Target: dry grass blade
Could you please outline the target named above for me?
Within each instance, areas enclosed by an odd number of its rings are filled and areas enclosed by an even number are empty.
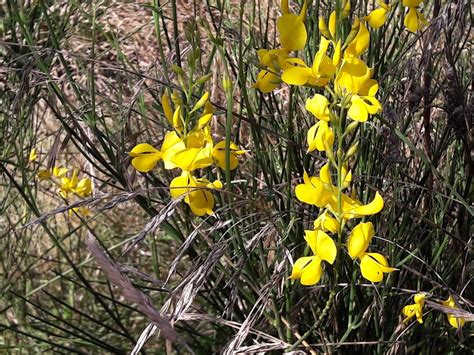
[[[97,243],[93,239],[89,237],[86,242],[87,247],[96,259],[97,264],[101,267],[110,282],[117,286],[120,290],[124,298],[128,301],[136,304],[139,311],[148,317],[158,329],[160,329],[162,335],[167,339],[173,342],[183,342],[172,327],[168,319],[160,314],[153,304],[150,298],[133,286],[129,278],[120,271],[121,268],[113,261],[108,258]]]
[[[151,218],[149,222],[145,226],[135,237],[133,241],[129,242],[131,243],[125,247],[122,255],[126,254],[144,239],[148,233],[152,233],[160,226],[162,222],[171,217],[174,213],[176,205],[182,200],[180,199],[172,199],[160,212],[160,213]]]

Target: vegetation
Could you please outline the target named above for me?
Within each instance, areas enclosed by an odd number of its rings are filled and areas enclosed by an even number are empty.
[[[339,1],[160,1],[5,1],[2,10],[0,53],[0,226],[0,351],[14,354],[43,352],[86,353],[278,353],[294,351],[313,353],[459,354],[472,352],[473,186],[474,164],[473,157],[472,6],[468,0]]]

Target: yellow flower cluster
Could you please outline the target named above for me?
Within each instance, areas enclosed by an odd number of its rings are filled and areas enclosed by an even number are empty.
[[[330,14],[328,24],[322,17],[319,22],[319,30],[323,36],[318,51],[314,58],[313,63],[310,67],[301,59],[294,57],[290,57],[290,52],[302,50],[306,46],[307,36],[307,31],[304,23],[306,18],[307,6],[306,0],[303,4],[299,15],[290,13],[288,0],[281,0],[281,14],[277,21],[277,28],[279,36],[280,48],[268,50],[263,48],[257,52],[260,66],[264,69],[259,72],[254,87],[264,93],[268,93],[274,90],[283,82],[292,85],[304,85],[312,87],[324,87],[341,67],[341,51],[344,50],[344,70],[353,74],[357,72],[358,83],[350,84],[353,93],[358,96],[355,100],[361,107],[363,101],[367,101],[374,114],[379,107],[373,98],[378,88],[371,85],[370,79],[373,73],[358,59],[368,48],[370,41],[370,33],[366,24],[375,29],[383,26],[392,7],[383,0],[378,0],[379,7],[373,10],[365,17],[355,19],[348,36],[342,41],[337,30],[339,22],[345,19],[349,16],[351,9],[350,1],[345,1],[340,17],[336,19],[336,10]],[[409,8],[404,20],[405,26],[412,32],[416,32],[429,23],[417,8],[424,0],[402,0],[403,6]],[[341,88],[347,88],[348,84],[346,80],[342,79],[337,86]],[[331,58],[327,54],[331,42],[333,46],[333,54]]]
[[[178,198],[184,196],[184,200],[189,206],[194,214],[200,216],[213,214],[214,202],[214,196],[208,189],[222,189],[222,184],[220,180],[212,182],[203,177],[196,177],[196,171],[210,167],[214,165],[222,169],[226,170],[226,141],[221,141],[215,144],[211,133],[210,121],[214,114],[213,107],[209,100],[209,95],[206,91],[192,108],[188,109],[177,91],[170,96],[165,92],[162,97],[162,105],[165,117],[173,129],[166,133],[160,150],[146,143],[141,143],[135,146],[129,153],[132,158],[131,162],[134,168],[140,172],[146,173],[155,168],[159,161],[163,161],[165,169],[181,169],[181,174],[170,182],[170,193],[173,198]],[[229,169],[234,171],[238,166],[237,156],[246,153],[234,143],[230,142],[230,152]]]
[[[357,143],[343,152],[344,139],[355,129],[360,122],[366,122],[370,116],[382,111],[382,107],[376,96],[378,89],[378,83],[373,77],[373,70],[360,58],[368,48],[370,41],[370,33],[365,24],[377,28],[383,25],[390,7],[384,3],[366,17],[355,20],[348,36],[344,39],[338,29],[342,21],[348,18],[351,10],[350,1],[346,1],[338,15],[335,10],[330,14],[328,24],[322,18],[319,23],[321,36],[319,48],[310,67],[301,59],[287,56],[291,50],[302,50],[306,44],[307,34],[304,22],[306,14],[306,1],[299,15],[289,14],[287,1],[282,1],[282,15],[277,22],[280,39],[281,49],[259,51],[260,64],[267,68],[259,73],[257,82],[254,86],[263,92],[272,91],[282,81],[288,84],[315,88],[322,87],[327,95],[317,94],[306,101],[306,108],[314,117],[316,121],[307,134],[308,152],[316,151],[325,152],[328,160],[321,169],[319,176],[309,176],[304,172],[304,183],[297,186],[295,190],[296,197],[302,202],[319,207],[323,213],[314,221],[314,230],[306,231],[305,239],[314,255],[300,258],[294,264],[290,279],[300,279],[303,285],[312,285],[320,280],[322,273],[322,260],[333,265],[339,251],[344,227],[350,220],[375,214],[381,211],[384,203],[382,197],[377,192],[372,202],[365,204],[355,198],[355,188],[350,196],[343,192],[351,185],[352,175],[347,163],[357,150]],[[384,273],[390,273],[397,269],[390,268],[385,257],[378,253],[368,252],[369,245],[375,233],[373,223],[358,223],[352,230],[345,244],[352,259],[359,259],[362,276],[373,282],[382,282]],[[338,234],[337,246],[329,234]],[[337,183],[333,183],[332,168],[336,171]],[[338,145],[335,153],[333,146],[337,138]],[[281,71],[281,80],[276,76]]]
[[[402,310],[402,312],[405,317],[404,322],[407,322],[415,316],[417,320],[421,325],[423,322],[423,309],[427,295],[424,293],[417,293],[414,297],[414,304],[406,305]],[[452,314],[448,312],[446,313],[449,324],[456,329],[464,326],[466,319],[461,317],[457,317]],[[449,309],[457,310],[458,308],[454,299],[451,294],[446,301],[441,301],[441,304]]]
[[[38,178],[43,181],[50,181],[58,187],[58,194],[66,200],[70,200],[71,196],[74,196],[82,199],[91,196],[93,190],[91,178],[83,177],[80,180],[78,174],[78,169],[73,169],[72,175],[68,178],[68,169],[64,167],[54,167],[50,170],[40,170],[38,173]],[[84,215],[89,215],[89,210],[83,206],[74,210]]]

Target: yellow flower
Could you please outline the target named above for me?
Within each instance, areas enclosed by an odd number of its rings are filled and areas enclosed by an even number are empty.
[[[375,114],[381,110],[381,104],[375,97],[378,90],[378,84],[376,80],[372,79],[373,72],[363,61],[354,57],[345,59],[336,79],[336,90],[341,94],[345,94],[350,95],[350,106],[348,112],[349,118],[361,122],[366,122],[368,118],[369,114]]]
[[[91,179],[87,178],[82,178],[78,183],[74,190],[75,193],[84,198],[90,196],[92,192],[92,183]]]
[[[383,280],[383,274],[392,272],[398,269],[389,267],[387,260],[383,255],[376,253],[365,253],[374,235],[374,228],[371,222],[359,223],[352,231],[348,239],[347,244],[348,252],[352,259],[360,258],[360,263],[361,273],[363,277],[372,282],[379,282]]]
[[[221,141],[215,145],[213,149],[212,155],[217,166],[224,170],[226,169],[225,156],[225,141]],[[230,170],[235,170],[238,166],[238,162],[237,155],[245,154],[245,150],[240,150],[236,144],[231,141],[230,144]]]
[[[414,299],[415,303],[410,305],[405,306],[402,310],[403,315],[407,316],[406,317],[403,322],[406,322],[412,318],[416,316],[417,320],[419,323],[423,323],[423,321],[422,317],[423,313],[422,311],[425,301],[426,295],[423,293],[419,293],[414,296]]]
[[[317,94],[310,98],[307,99],[305,108],[314,115],[317,119],[325,121],[330,121],[329,101],[323,95]]]
[[[172,163],[184,171],[188,171],[190,172],[199,169],[207,167],[213,164],[212,151],[212,145],[208,143],[205,147],[199,148],[187,148],[176,153],[171,159]]]
[[[29,158],[29,162],[32,162],[36,160],[38,156],[37,154],[37,150],[38,149],[34,148],[30,151]]]
[[[145,143],[140,143],[133,148],[128,154],[133,158],[131,162],[133,166],[137,171],[146,173],[150,171],[157,165],[158,161],[162,159],[162,154],[160,151],[149,144]]]
[[[304,175],[304,183],[296,186],[295,190],[295,194],[298,199],[302,202],[322,208],[329,204],[333,198],[333,191],[326,188],[320,178],[316,177],[309,177],[305,170]]]
[[[408,30],[414,33],[416,32],[423,27],[428,24],[428,23],[424,16],[414,7],[409,7],[408,13],[405,17],[404,21],[404,25],[408,28]]]
[[[352,259],[361,258],[367,249],[374,235],[374,225],[370,222],[364,223],[360,222],[357,226],[353,228],[347,242],[347,247],[349,255]]]
[[[265,49],[261,49],[257,52],[259,59],[260,65],[261,65],[269,69],[267,70],[261,70],[258,75],[256,83],[253,84],[253,87],[259,89],[262,93],[267,93],[272,91],[282,82],[280,78],[277,74],[282,70],[290,66],[286,61],[288,57],[288,50],[284,49],[275,49],[269,50]]]
[[[380,7],[371,11],[369,15],[365,17],[366,20],[372,28],[377,29],[381,27],[386,21],[386,18],[387,14],[390,10],[390,5],[386,4],[384,0],[378,0]]]
[[[263,71],[260,71],[257,77],[257,81],[253,84],[253,87],[257,89],[263,93],[267,93],[271,92],[276,89],[281,82],[282,82],[279,76],[276,75],[271,72],[266,70],[261,70]]]
[[[465,323],[465,319],[461,317],[455,317],[453,314],[447,313],[447,318],[451,326],[455,328],[463,327]],[[448,299],[446,301],[442,301],[442,304],[446,307],[448,307],[456,310],[458,308],[452,296],[450,295]]]
[[[292,273],[289,277],[291,279],[300,279],[301,285],[311,285],[316,284],[320,280],[322,273],[322,261],[324,260],[332,264],[336,258],[337,250],[335,243],[326,233],[320,230],[316,231],[312,231],[306,230],[305,239],[314,254],[313,256],[299,258],[293,266]]]
[[[338,211],[338,188],[331,183],[330,176],[326,164],[321,170],[320,177],[310,177],[304,171],[304,183],[296,186],[295,191],[296,197],[302,202],[322,208],[328,206],[333,213],[341,214],[344,219],[361,218],[359,217],[376,214],[382,210],[384,203],[383,199],[377,191],[373,200],[369,203],[365,205],[360,201],[352,198],[345,194],[341,194],[342,202],[342,211]]]
[[[162,96],[162,106],[165,116],[167,119],[170,125],[173,125],[173,110],[170,101],[169,97],[166,91],[165,92]]]
[[[78,176],[77,178],[78,173],[77,169],[74,169],[73,174],[71,178],[65,177],[61,178],[59,190],[59,194],[64,198],[66,199],[70,193],[74,193],[78,183]]]
[[[377,192],[374,199],[369,203],[365,205],[360,201],[356,199],[350,197],[345,194],[342,194],[342,209],[344,219],[358,218],[369,215],[377,214],[383,209],[384,203],[382,196]],[[337,198],[332,203],[333,208],[337,208]]]
[[[321,230],[325,232],[328,232],[335,233],[338,231],[339,225],[336,219],[330,216],[327,210],[326,209],[314,222],[314,230]]]
[[[173,179],[170,185],[170,193],[173,198],[177,198],[183,195],[186,195],[184,200],[190,207],[193,213],[199,216],[202,216],[206,214],[211,215],[213,214],[214,198],[211,192],[206,189],[209,184],[209,181],[202,179],[196,179],[189,171],[183,171],[181,175]]]
[[[53,167],[52,172],[52,173],[55,177],[59,178],[65,175],[68,171],[68,169],[64,167]]]
[[[39,179],[43,181],[46,180],[50,180],[52,175],[51,171],[47,170],[40,170],[37,175]]]
[[[177,153],[186,149],[184,142],[179,137],[175,131],[166,133],[161,149],[161,151],[146,143],[141,143],[135,146],[128,154],[133,158],[131,162],[134,168],[138,171],[146,173],[153,169],[161,159],[164,161],[165,169],[174,169],[177,165],[172,160]]]
[[[360,267],[362,276],[366,279],[372,282],[379,282],[383,280],[383,273],[390,273],[397,270],[396,268],[389,267],[388,263],[385,257],[378,253],[364,253],[360,260]]]
[[[186,149],[186,146],[182,140],[175,131],[171,131],[166,134],[161,147],[161,158],[164,163],[164,168],[168,170],[176,168],[176,164],[174,164],[172,160],[175,155],[182,150]]]
[[[297,85],[299,86],[308,84],[314,86],[323,86],[327,84],[330,79],[334,76],[336,69],[330,57],[326,54],[327,52],[330,41],[323,37],[322,36],[319,49],[315,56],[312,67],[308,67],[301,59],[295,58],[287,59],[287,62],[293,65],[284,70],[281,79],[286,83],[292,85]]]
[[[205,127],[210,121],[214,113],[214,108],[212,104],[208,101],[207,101],[205,105],[204,109],[201,115],[198,120],[198,128],[201,129]]]
[[[369,45],[370,41],[370,34],[364,23],[360,21],[359,28],[357,34],[353,40],[349,44],[345,51],[344,56],[345,58],[352,57],[360,57],[367,49]]]
[[[314,125],[309,129],[307,134],[308,152],[311,152],[315,150],[321,151],[325,151],[326,147],[332,147],[334,142],[335,137],[333,132],[326,121],[321,120]]]
[[[289,13],[289,9],[287,1],[282,2],[282,9],[283,15],[277,19],[277,27],[279,34],[280,45],[287,51],[295,51],[303,49],[305,46],[307,38],[307,32],[304,23],[306,15],[307,4],[305,0],[303,4],[301,11],[299,15]]]

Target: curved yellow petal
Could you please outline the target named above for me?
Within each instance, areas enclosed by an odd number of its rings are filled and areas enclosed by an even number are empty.
[[[327,98],[320,94],[316,94],[311,98],[307,99],[306,102],[305,108],[315,116],[318,120],[330,121],[329,102]]]
[[[289,279],[297,279],[301,277],[302,275],[303,269],[316,257],[312,256],[307,256],[309,257],[302,257],[296,260],[292,268],[292,272],[290,276],[289,275]]]
[[[360,260],[360,265],[362,276],[368,280],[372,282],[379,282],[383,280],[383,274],[392,272],[397,269],[389,267],[387,261],[383,255],[376,253],[364,253]]]
[[[316,256],[315,256],[311,262],[303,269],[300,281],[302,285],[306,285],[308,286],[313,285],[319,282],[321,278],[322,272],[321,260]]]
[[[351,105],[348,111],[348,117],[355,121],[362,122],[366,122],[368,118],[368,112],[367,108],[363,99],[356,95],[354,95],[351,99]]]
[[[336,219],[330,216],[327,210],[317,218],[314,222],[314,228],[315,230],[319,230],[328,231],[332,233],[336,233],[338,231],[339,225]]]
[[[305,240],[308,244],[313,253],[313,254],[317,255],[317,231],[309,230],[305,230],[305,234],[304,238]]]
[[[290,85],[294,85],[299,86],[305,85],[308,81],[312,74],[311,68],[304,67],[298,66],[292,66],[292,67],[285,69],[281,77],[281,80]]]
[[[337,254],[337,249],[335,244],[332,238],[327,234],[319,229],[316,236],[316,247],[317,255],[321,260],[325,260],[331,264],[333,264]]]
[[[406,26],[408,30],[414,33],[416,32],[423,27],[424,18],[422,19],[420,15],[421,15],[414,7],[410,7],[408,12],[405,17],[404,21],[404,25]]]
[[[376,194],[374,198],[370,203],[366,205],[362,205],[349,209],[347,212],[349,218],[361,216],[364,216],[376,214],[382,210],[384,205],[384,202],[382,197],[377,191]]]
[[[215,145],[213,149],[213,153],[212,154],[217,166],[224,170],[226,169],[225,158],[225,141],[221,141]],[[230,170],[233,170],[237,168],[239,163],[236,155],[241,154],[242,151],[239,150],[237,145],[233,142],[230,142]]]
[[[165,116],[170,124],[173,125],[173,109],[172,109],[169,97],[166,91],[165,92],[162,96],[162,106]]]
[[[257,81],[253,84],[253,87],[257,89],[263,93],[267,93],[271,92],[276,89],[281,82],[280,78],[274,74],[268,71],[264,70],[260,71],[257,77]]]
[[[332,180],[330,170],[330,165],[328,162],[321,167],[320,174],[320,179],[322,183],[332,185]]]
[[[176,198],[180,196],[189,192],[189,186],[191,182],[192,176],[187,172],[183,172],[181,175],[173,179],[170,184],[170,193],[172,197],[172,198]]]
[[[161,158],[162,156],[161,152],[147,143],[142,143],[135,146],[128,154],[133,158],[131,162],[134,168],[138,171],[146,173],[153,169]]]
[[[366,19],[372,28],[377,29],[381,27],[386,21],[387,10],[383,8],[379,8],[374,10],[366,17]]]
[[[329,17],[329,31],[333,39],[337,38],[336,37],[336,20],[337,20],[335,11],[332,11]]]
[[[403,6],[407,7],[411,7],[414,8],[418,6],[422,3],[423,0],[403,0],[402,2]]]
[[[364,254],[368,247],[374,235],[374,225],[370,222],[365,223],[360,223],[354,227],[349,236],[347,243],[347,247],[349,255],[352,259],[359,258]]]
[[[207,90],[196,103],[192,109],[191,112],[192,113],[198,110],[204,106],[207,102],[209,98],[209,93]]]
[[[285,50],[292,51],[302,50],[305,46],[307,38],[307,32],[304,24],[302,18],[295,14],[285,14],[278,18],[277,22],[277,26],[280,37],[280,43]]]
[[[363,21],[362,23],[361,21],[358,32],[354,40],[350,43],[346,49],[345,54],[347,56],[358,57],[364,53],[367,49],[369,45],[370,41],[370,34]]]

